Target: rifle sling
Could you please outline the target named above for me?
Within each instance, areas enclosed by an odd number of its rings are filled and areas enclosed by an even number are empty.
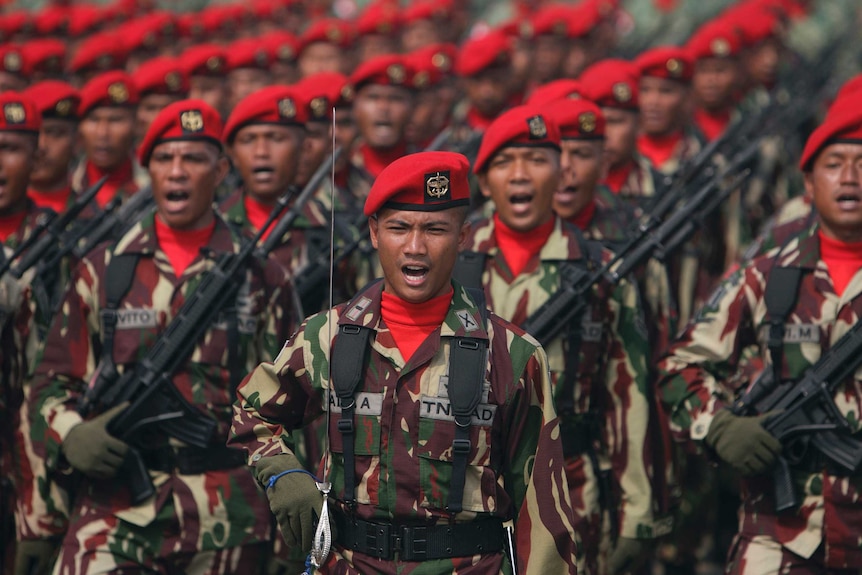
[[[798,296],[798,292],[804,270],[800,268],[784,267],[775,267],[770,271],[765,288],[764,297],[767,313],[766,318],[768,326],[767,347],[772,365],[774,382],[781,382],[781,369],[783,360],[784,328],[786,321],[796,304]]]
[[[139,258],[139,254],[133,253],[123,253],[125,254],[114,255],[108,264],[105,274],[105,285],[106,303],[100,314],[102,326],[101,351],[101,374],[113,377],[116,373],[116,367],[113,357],[114,339],[118,317],[118,311],[121,300],[126,296],[130,289],[135,276],[135,271]]]

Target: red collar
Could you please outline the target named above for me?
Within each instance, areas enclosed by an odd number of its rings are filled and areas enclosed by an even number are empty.
[[[496,115],[490,116],[483,115],[471,106],[468,110],[465,119],[466,122],[469,127],[475,130],[484,131],[493,123],[497,116]]]
[[[578,214],[568,219],[568,222],[576,226],[579,230],[583,231],[588,228],[594,216],[596,209],[596,202],[593,201],[582,209]]]
[[[657,169],[664,165],[673,155],[677,146],[683,139],[683,131],[676,131],[667,135],[655,136],[643,134],[638,137],[637,148],[651,163]]]
[[[840,296],[849,284],[851,279],[862,266],[862,242],[845,242],[827,237],[820,228],[818,232],[821,258],[826,264],[836,292]]]
[[[249,193],[243,193],[243,203],[247,219],[250,223],[255,234],[264,226],[276,205],[270,205],[264,204],[254,198]],[[267,231],[263,238],[265,240],[272,228],[272,225]]]
[[[403,300],[397,296],[386,291],[382,292],[381,307],[381,316],[389,330],[405,361],[409,360],[425,339],[443,323],[451,303],[454,290],[450,288],[449,292],[421,303],[413,303]]]
[[[704,135],[708,141],[713,141],[721,135],[727,127],[730,122],[731,116],[731,109],[725,109],[714,112],[709,111],[702,108],[696,108],[693,115],[694,122]]]
[[[98,205],[103,208],[114,198],[120,188],[133,181],[133,165],[131,159],[128,160],[113,170],[105,171],[97,167],[87,160],[86,167],[86,172],[87,180],[91,185],[104,176],[108,175],[108,178],[97,194],[95,199]]]
[[[26,208],[12,214],[4,216],[0,216],[0,243],[6,243],[8,239],[14,235],[20,228],[27,214],[27,210]]]
[[[32,188],[28,188],[27,195],[39,208],[49,208],[58,214],[64,212],[68,204],[72,191],[71,186],[66,187],[58,190],[48,191],[40,191]]]
[[[555,218],[550,218],[548,222],[526,232],[517,231],[510,228],[495,213],[494,218],[494,233],[497,244],[514,278],[519,275],[533,256],[539,253],[553,231],[555,223]]]
[[[613,167],[609,168],[607,176],[604,182],[613,193],[618,194],[628,179],[635,166],[634,160],[631,160],[620,167],[614,168]]]
[[[363,143],[360,147],[360,152],[362,155],[365,170],[376,179],[383,169],[391,163],[407,154],[407,149],[406,144],[402,143],[391,150],[375,150]]]
[[[190,230],[181,230],[172,228],[162,222],[158,215],[155,218],[155,227],[156,237],[160,248],[166,255],[174,271],[175,276],[179,278],[192,262],[198,257],[201,248],[207,245],[213,233],[215,226],[215,219],[205,228]]]

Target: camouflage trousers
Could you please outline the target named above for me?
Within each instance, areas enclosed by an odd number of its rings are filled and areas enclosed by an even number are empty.
[[[825,567],[824,555],[821,547],[808,559],[801,557],[782,547],[780,543],[770,537],[764,536],[744,537],[737,535],[729,553],[728,562],[724,573],[729,575],[862,575],[862,570],[856,569],[838,569]]]
[[[255,574],[262,573],[270,555],[271,543],[265,542],[205,551],[177,551],[182,542],[181,528],[172,504],[166,503],[152,522],[144,528],[117,518],[109,512],[94,512],[94,508],[76,510],[53,571],[53,575],[152,575],[170,575],[191,574],[210,575],[242,573]]]
[[[609,510],[603,510],[599,503],[599,484],[595,473],[587,455],[574,458],[566,458],[565,467],[570,496],[575,516],[575,528],[580,538],[579,574],[588,575],[598,575],[606,573],[606,563],[611,544],[611,536]]]

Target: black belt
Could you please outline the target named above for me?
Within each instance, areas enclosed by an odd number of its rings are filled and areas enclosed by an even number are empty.
[[[247,463],[247,457],[244,450],[234,449],[223,447],[195,448],[189,447],[165,447],[153,450],[141,450],[142,458],[146,467],[150,470],[170,473],[176,470],[181,474],[188,475],[202,474],[208,471],[224,470],[239,467]]]
[[[504,534],[501,519],[478,520],[470,523],[427,525],[400,525],[373,522],[347,516],[342,510],[333,507],[332,511],[337,531],[336,543],[345,548],[383,560],[392,560],[396,553],[402,561],[420,561],[498,553],[503,549]]]

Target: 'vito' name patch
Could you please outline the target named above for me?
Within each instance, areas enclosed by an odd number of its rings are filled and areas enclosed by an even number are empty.
[[[451,405],[448,398],[435,397],[423,395],[420,402],[420,418],[454,422],[454,416]],[[487,427],[492,426],[497,406],[495,405],[479,404],[473,412],[471,420],[472,425]]]
[[[355,413],[359,415],[380,416],[382,413],[383,397],[383,393],[371,393],[361,392],[355,395],[356,404]],[[330,393],[330,413],[342,413],[342,401],[335,395]]]
[[[120,330],[129,329],[156,328],[157,324],[156,311],[152,309],[144,308],[133,308],[129,309],[121,309],[117,310],[117,322],[116,329]]]

